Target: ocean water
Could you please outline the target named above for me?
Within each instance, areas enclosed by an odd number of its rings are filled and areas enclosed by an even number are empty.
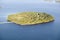
[[[34,4],[2,4],[2,8],[0,8],[0,22],[4,22],[2,23],[0,23],[0,40],[60,40],[60,3],[42,3],[36,4],[32,3]],[[29,11],[40,12],[45,12],[50,14],[54,16],[55,20],[55,21],[48,23],[43,24],[31,25],[19,25],[12,23],[7,22],[7,17],[9,14],[13,14],[17,12],[27,12],[25,11]]]

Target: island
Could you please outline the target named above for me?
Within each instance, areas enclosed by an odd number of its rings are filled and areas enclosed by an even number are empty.
[[[18,13],[9,15],[8,16],[7,20],[10,22],[11,22],[22,25],[26,25],[37,24],[45,23],[54,21],[54,17],[51,15],[47,13],[43,12],[22,12]]]

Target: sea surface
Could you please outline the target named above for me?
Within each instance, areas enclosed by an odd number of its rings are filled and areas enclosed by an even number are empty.
[[[0,40],[60,40],[60,3],[38,3],[36,4],[37,3],[30,4],[32,3],[28,4],[30,3],[24,4],[19,4],[21,3],[17,4],[19,3],[14,3],[12,4],[4,4],[0,5],[2,6],[0,9],[0,23],[1,21],[0,26]],[[54,15],[55,20],[53,22],[41,24],[31,25],[18,25],[13,23],[7,22],[7,18],[9,14],[13,14],[19,12],[17,13],[22,12],[28,12],[26,11],[30,12],[28,11],[39,12],[45,12],[52,15],[53,17]]]

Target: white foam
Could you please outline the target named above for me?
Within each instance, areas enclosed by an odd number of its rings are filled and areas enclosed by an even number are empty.
[[[0,22],[0,24],[12,23],[13,22]]]

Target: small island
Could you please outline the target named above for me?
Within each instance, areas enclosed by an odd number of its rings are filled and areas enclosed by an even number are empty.
[[[19,13],[8,15],[8,19],[6,19],[10,22],[11,22],[22,25],[29,25],[34,24],[45,23],[49,22],[54,21],[54,17],[52,15],[42,12],[23,12]]]

